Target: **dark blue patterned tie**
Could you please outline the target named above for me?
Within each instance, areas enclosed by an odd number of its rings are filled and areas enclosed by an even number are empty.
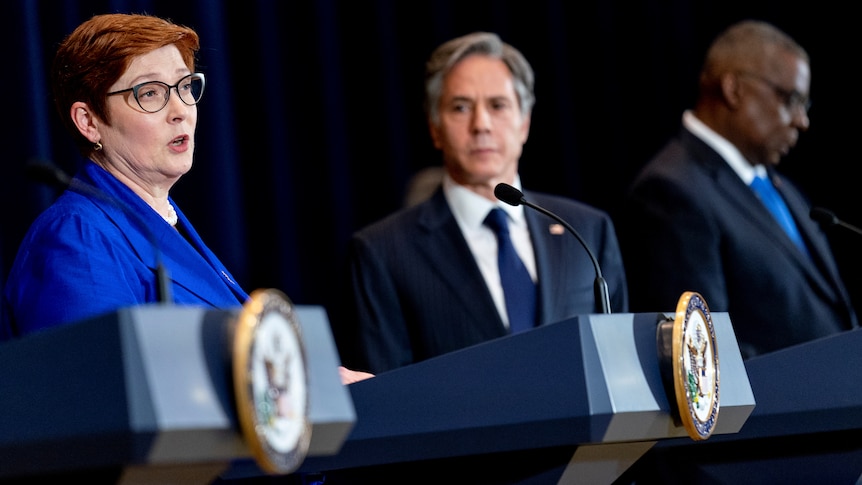
[[[506,212],[500,208],[494,208],[490,212],[483,223],[489,227],[495,232],[498,242],[498,261],[500,276],[505,298],[511,333],[516,333],[534,328],[536,319],[536,287],[523,262],[518,256],[510,238]]]
[[[808,251],[795,223],[783,199],[771,182],[768,179],[756,176],[751,183],[751,187],[796,245],[801,249],[804,254],[808,255]]]

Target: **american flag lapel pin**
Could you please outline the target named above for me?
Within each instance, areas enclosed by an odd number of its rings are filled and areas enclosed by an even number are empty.
[[[564,229],[562,225],[560,224],[554,223],[549,225],[549,233],[552,235],[561,235],[564,233]]]

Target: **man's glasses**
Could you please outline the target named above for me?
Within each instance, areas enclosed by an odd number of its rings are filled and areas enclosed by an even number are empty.
[[[807,113],[811,106],[811,99],[795,90],[788,90],[776,84],[762,76],[752,73],[742,71],[739,74],[759,81],[771,88],[776,95],[780,98],[785,107],[789,110],[801,109],[803,112]]]
[[[142,110],[149,113],[154,113],[163,109],[167,104],[169,100],[171,89],[176,89],[179,97],[185,104],[191,106],[196,104],[201,100],[205,85],[205,77],[203,73],[192,73],[180,79],[174,86],[158,81],[151,81],[139,84],[130,88],[107,93],[108,96],[129,92],[133,93],[135,99]]]

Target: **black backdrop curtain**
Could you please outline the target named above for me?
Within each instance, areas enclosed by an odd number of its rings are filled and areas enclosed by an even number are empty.
[[[207,91],[199,107],[195,165],[171,193],[210,245],[248,291],[264,287],[280,288],[298,304],[327,304],[340,270],[349,233],[401,207],[408,178],[423,167],[440,163],[428,137],[421,107],[424,61],[436,44],[473,30],[492,30],[524,52],[536,71],[537,100],[530,137],[520,166],[524,187],[572,196],[614,213],[625,188],[637,170],[678,127],[682,110],[691,104],[700,59],[710,39],[723,27],[744,17],[769,20],[795,36],[812,54],[812,126],[780,168],[800,183],[816,204],[828,207],[849,223],[861,223],[856,180],[843,172],[857,156],[849,145],[858,138],[859,85],[850,74],[860,48],[854,16],[825,2],[794,4],[778,1],[566,1],[562,0],[496,1],[435,0],[431,1],[133,0],[15,0],[4,2],[2,37],[8,70],[2,76],[6,162],[0,181],[0,200],[3,204],[0,269],[4,280],[26,227],[57,193],[27,178],[22,167],[32,159],[47,160],[72,173],[81,161],[51,105],[47,71],[58,41],[92,14],[115,12],[156,14],[197,29],[202,39],[198,70],[207,73]],[[858,264],[852,255],[862,241],[857,235],[836,233],[833,239],[846,278],[855,297],[859,294]]]

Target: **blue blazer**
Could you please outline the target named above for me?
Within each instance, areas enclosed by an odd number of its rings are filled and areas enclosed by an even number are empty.
[[[377,373],[416,362],[508,334],[481,273],[440,188],[427,201],[389,216],[355,233],[349,244],[350,282],[347,301],[343,305],[349,314],[332,325],[343,360],[347,366]],[[579,314],[597,313],[594,295],[595,270],[587,253],[571,233],[549,230],[557,221],[529,208],[524,208],[537,263],[540,325],[551,324]],[[612,222],[607,214],[579,202],[555,196],[526,192],[526,198],[556,214],[573,226],[584,239],[598,260],[602,273],[608,284],[612,310],[619,313],[628,310],[627,290],[618,243]]]
[[[248,297],[225,267],[205,244],[182,212],[177,208],[179,220],[177,227],[185,236],[170,226],[134,192],[95,163],[88,161],[62,195],[34,221],[22,242],[5,286],[4,324],[0,329],[0,337],[7,338],[54,326],[76,322],[124,307],[158,302],[156,269],[159,256],[169,272],[174,302],[178,304],[223,308],[240,306]]]
[[[696,291],[702,294],[710,310],[729,313],[743,356],[747,358],[828,335],[857,326],[857,319],[824,232],[809,216],[810,205],[799,190],[785,177],[770,169],[770,176],[785,200],[809,249],[810,259],[797,248],[754,193],[713,149],[683,127],[680,132],[643,170],[634,182],[624,210],[616,221],[624,255],[633,312],[674,312],[683,291]]]

